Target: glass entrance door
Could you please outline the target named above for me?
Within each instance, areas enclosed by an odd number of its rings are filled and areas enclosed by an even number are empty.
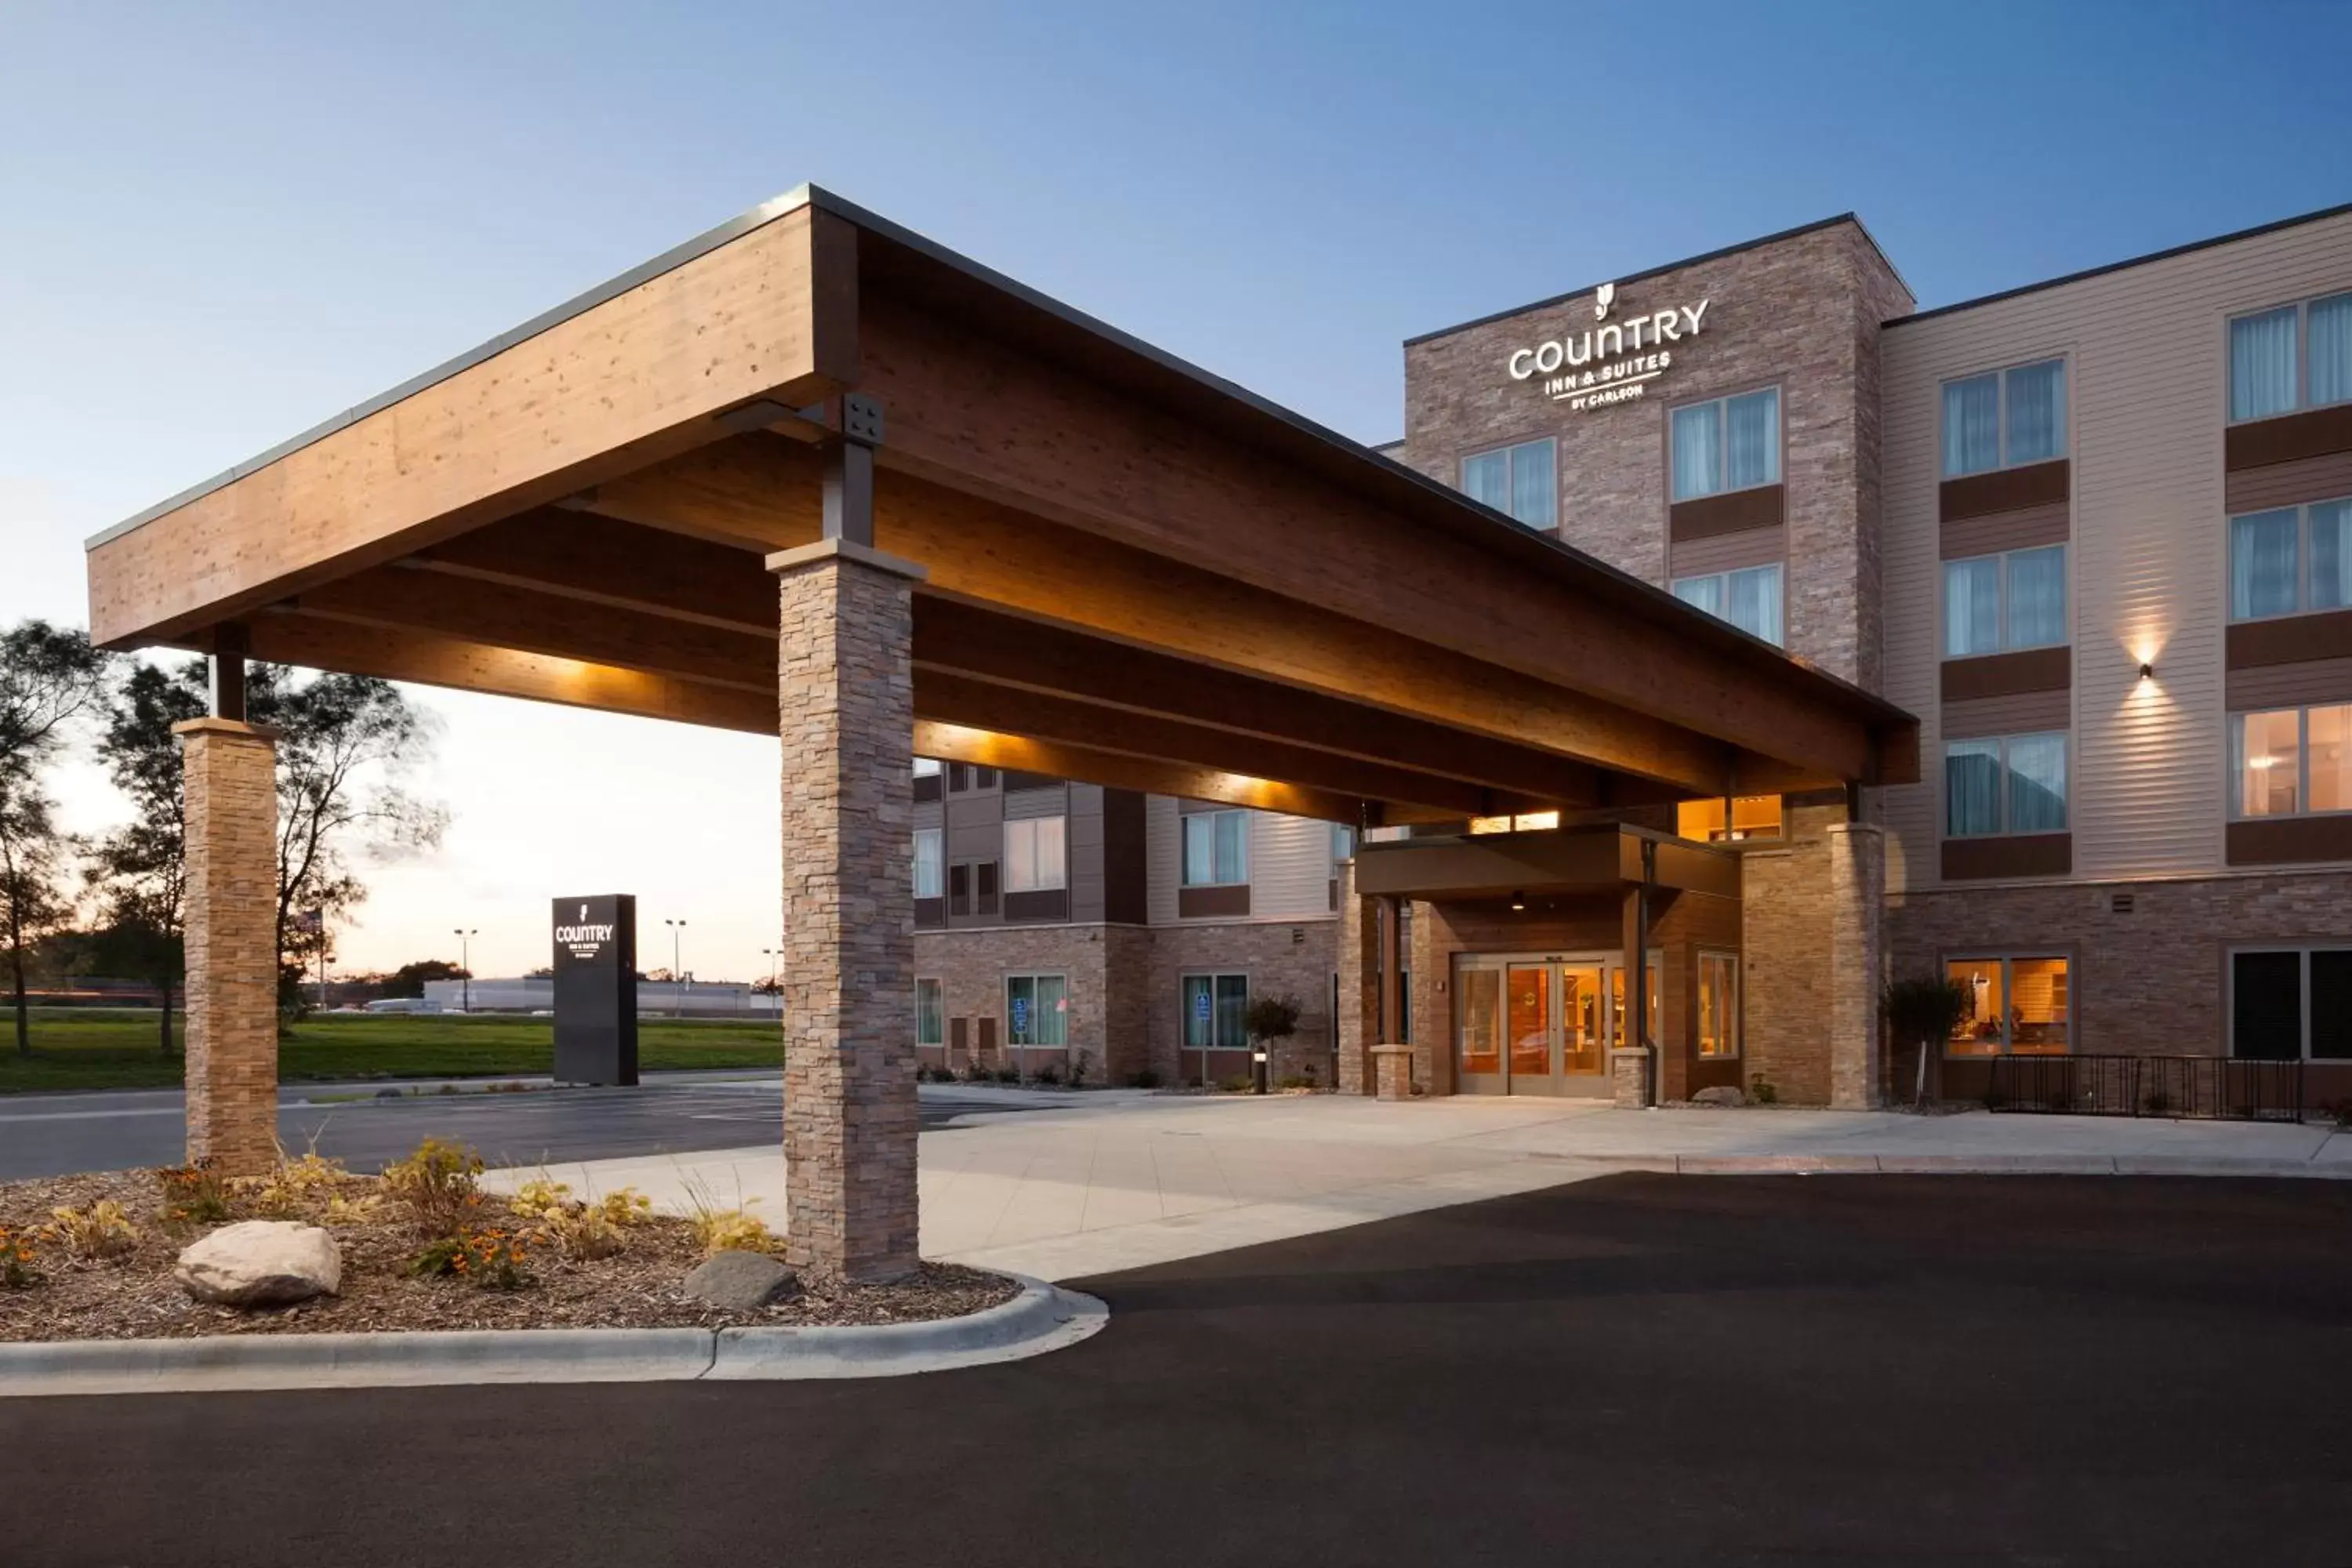
[[[1462,1092],[1528,1095],[1601,1096],[1612,1091],[1608,1051],[1612,1019],[1607,1001],[1612,967],[1600,956],[1465,954],[1455,959],[1456,1084]]]

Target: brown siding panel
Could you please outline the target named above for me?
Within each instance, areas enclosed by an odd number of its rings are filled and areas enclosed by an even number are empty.
[[[1728,571],[1783,562],[1787,553],[1786,531],[1780,527],[1771,527],[1722,534],[1696,540],[1677,540],[1671,544],[1669,575],[1675,578]]]
[[[2352,860],[2352,814],[2332,816],[2231,822],[2227,827],[2227,858],[2230,865],[2277,864],[2328,860]]]
[[[2352,610],[2340,610],[2234,624],[2227,628],[2225,665],[2231,671],[2272,665],[2294,664],[2352,658]]]
[[[1943,520],[1939,525],[1939,556],[1947,562],[2009,551],[2067,542],[2070,532],[2069,507],[2063,501],[2047,505]]]
[[[1938,494],[1939,518],[1945,521],[2067,503],[2070,489],[2070,462],[2062,458],[2053,461],[1941,480]]]
[[[1669,510],[1669,539],[1676,542],[1782,527],[1785,515],[1785,487],[1777,484],[1743,489],[1694,500],[1673,503]]]
[[[1147,816],[1145,796],[1130,791],[1106,788],[1103,792],[1103,837],[1104,914],[1107,921],[1141,925],[1149,921]]]
[[[1059,921],[1068,919],[1068,896],[1066,889],[1051,889],[1028,891],[1006,892],[1003,897],[1003,917],[1008,921]]]
[[[945,898],[919,898],[915,900],[915,923],[918,929],[943,929],[947,922],[947,906]]]
[[[1250,887],[1244,883],[1230,886],[1180,888],[1178,894],[1178,915],[1182,919],[1245,917],[1250,911]]]
[[[2033,835],[1946,839],[1941,846],[1941,873],[1946,880],[2066,876],[2072,871],[2072,834],[2039,834]]]
[[[913,780],[913,800],[918,803],[936,802],[942,798],[942,776],[939,773],[927,775],[918,775]]]
[[[2282,707],[2352,702],[2352,657],[2293,664],[2282,664],[2231,670],[2225,679],[2226,703],[2231,712]]]
[[[2238,514],[2352,496],[2352,450],[2230,472],[2226,481],[2226,506],[2231,514]]]
[[[2072,725],[2072,694],[2064,689],[2026,692],[1944,704],[1941,710],[1942,732],[1948,740],[2069,730]]]
[[[2063,647],[1947,660],[1941,666],[1941,699],[1947,704],[2027,693],[2068,690],[2072,684],[2072,648]]]
[[[2225,437],[2225,466],[2230,472],[2297,461],[2352,450],[2352,405],[2342,405],[2229,426]]]

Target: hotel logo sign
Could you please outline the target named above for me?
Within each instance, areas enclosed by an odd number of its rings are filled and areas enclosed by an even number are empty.
[[[1643,397],[1648,385],[1673,367],[1674,345],[1696,337],[1702,330],[1710,300],[1649,312],[1611,314],[1619,303],[1616,285],[1601,284],[1592,298],[1594,324],[1515,350],[1506,359],[1507,373],[1517,382],[1538,381],[1544,395],[1578,412]]]

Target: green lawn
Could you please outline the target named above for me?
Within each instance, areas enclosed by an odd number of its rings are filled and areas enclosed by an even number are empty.
[[[313,1018],[289,1027],[280,1038],[280,1078],[288,1081],[478,1076],[514,1077],[549,1073],[552,1064],[552,1021],[545,1018],[381,1016]],[[160,1055],[157,1015],[147,1010],[36,1010],[32,1020],[32,1057],[16,1054],[12,1015],[0,1013],[0,1094],[35,1090],[177,1087],[182,1081],[182,1062]],[[639,1022],[640,1066],[646,1069],[782,1067],[782,1033],[773,1022],[648,1019]]]

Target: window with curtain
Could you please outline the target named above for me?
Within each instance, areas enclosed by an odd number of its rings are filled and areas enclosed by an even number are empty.
[[[1966,658],[2030,648],[2061,646],[2069,641],[2066,588],[2066,548],[2060,544],[1944,563],[1945,657]]]
[[[1181,881],[1182,886],[1229,886],[1246,882],[1249,876],[1246,852],[1248,812],[1240,809],[1184,814],[1181,818],[1182,840]]]
[[[942,897],[944,877],[943,832],[940,829],[919,829],[913,834],[914,896],[919,900]]]
[[[2301,310],[2299,306],[2290,306],[2233,320],[2230,325],[2231,419],[2236,421],[2263,417],[2292,411],[2298,405],[2298,343]]]
[[[2315,407],[2352,400],[2352,293],[2313,301],[2306,309],[2306,329],[2309,351],[2308,404]]]
[[[2068,826],[2068,738],[2061,732],[1953,740],[1945,746],[1946,836],[1953,837],[2065,831]]]
[[[1055,1047],[1066,1046],[1066,978],[1059,974],[1009,975],[1006,981],[1007,1041],[1010,1046],[1026,1047]]]
[[[1943,475],[1950,478],[2051,460],[2066,455],[2065,367],[2063,360],[2051,360],[1944,383],[1942,418]]]
[[[1685,602],[1777,647],[1785,645],[1783,612],[1783,567],[1778,563],[1675,580],[1671,592]]]
[[[2242,819],[2352,811],[2352,704],[2331,704],[2237,713],[2230,716],[2231,815]]]
[[[2234,517],[2231,521],[2231,615],[2235,621],[2352,606],[2352,498]]]
[[[1061,815],[1043,817],[1010,820],[1003,824],[1004,891],[1018,892],[1060,889],[1066,886],[1066,820]]]
[[[918,978],[916,984],[917,1016],[917,1045],[921,1046],[940,1046],[944,1044],[944,1021],[941,982],[935,978]]]
[[[1681,501],[1780,482],[1779,389],[1769,389],[1675,409],[1670,421],[1672,500]]]
[[[1557,525],[1556,478],[1557,474],[1556,443],[1549,437],[1465,457],[1462,462],[1463,490],[1475,500],[1504,512],[1531,528],[1550,529]]]
[[[1245,974],[1185,974],[1181,984],[1185,1048],[1196,1050],[1235,1050],[1246,1048],[1249,1044],[1244,1022],[1248,1008],[1248,982]]]

